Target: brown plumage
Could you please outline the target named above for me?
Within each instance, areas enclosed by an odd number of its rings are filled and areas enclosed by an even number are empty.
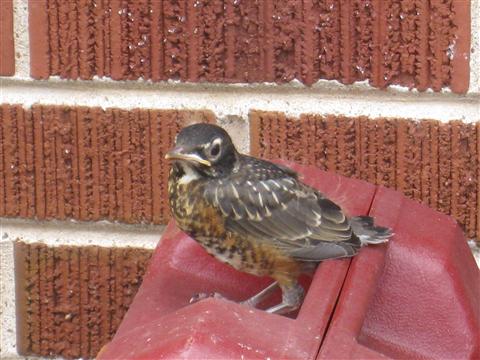
[[[255,306],[278,285],[282,290],[282,303],[267,310],[276,313],[286,313],[298,308],[303,298],[303,290],[297,281],[299,274],[311,270],[319,262],[327,259],[353,256],[364,244],[385,242],[391,235],[390,229],[373,226],[373,219],[366,217],[347,218],[342,209],[319,192],[301,182],[294,171],[267,161],[240,154],[236,151],[228,134],[218,126],[206,124],[196,124],[183,129],[177,137],[175,149],[167,155],[173,162],[169,180],[169,193],[170,207],[179,227],[202,245],[210,254],[239,270],[257,275],[269,275],[277,281],[265,291],[245,302]]]

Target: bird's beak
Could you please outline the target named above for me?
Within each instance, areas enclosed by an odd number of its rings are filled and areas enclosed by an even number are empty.
[[[182,160],[201,164],[210,167],[212,166],[211,162],[202,158],[196,154],[192,153],[188,153],[184,152],[184,149],[180,147],[177,147],[168,152],[165,156],[165,159],[170,160]]]

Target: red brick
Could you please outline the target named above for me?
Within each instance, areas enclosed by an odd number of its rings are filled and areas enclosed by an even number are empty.
[[[477,122],[475,127],[476,129],[476,146],[477,154],[476,158],[477,164],[477,174],[476,178],[480,183],[480,127],[480,122]],[[475,238],[479,239],[480,237],[480,211],[478,211],[478,208],[480,208],[480,184],[478,184],[477,189],[477,208],[474,212],[476,215],[476,225],[477,223]]]
[[[474,206],[471,204],[477,204],[476,191],[480,185],[477,175],[477,167],[480,165],[476,151],[476,133],[475,124],[465,124],[459,121],[452,122],[452,164],[451,168],[452,186],[451,213],[461,224],[465,224],[467,229],[471,229],[467,235],[473,238],[476,225]]]
[[[21,188],[19,167],[20,163],[19,158],[20,154],[18,134],[18,120],[23,109],[19,106],[10,107],[6,106],[2,106],[3,137],[3,149],[5,162],[4,169],[5,198],[6,216],[18,216],[20,212],[19,208]]]
[[[46,106],[36,105],[30,109],[4,104],[0,109],[0,216],[9,216],[45,219],[73,219],[85,221],[106,219],[131,223],[165,223],[169,216],[166,185],[169,165],[164,158],[176,134],[184,125],[196,122],[215,122],[213,114],[207,111],[145,110],[128,110],[59,106]]]
[[[280,158],[318,166],[323,169],[335,171],[343,175],[362,179],[399,190],[408,196],[454,217],[463,227],[468,237],[473,238],[478,237],[480,225],[479,217],[480,191],[479,175],[480,159],[478,125],[455,121],[444,123],[432,120],[386,119],[351,118],[302,114],[299,119],[288,119],[283,113],[254,111],[250,113],[251,134],[251,151],[253,155],[274,159]]]
[[[141,283],[152,251],[138,248],[107,248],[95,246],[76,247],[68,246],[51,247],[40,243],[29,244],[18,241],[15,244],[16,297],[18,351],[22,355],[59,356],[67,358],[94,358],[101,347],[111,339]]]
[[[11,76],[15,74],[15,55],[14,44],[13,21],[13,4],[12,0],[2,0],[0,8],[0,76]]]
[[[77,109],[77,138],[79,169],[79,177],[80,213],[81,218],[88,220],[100,220],[100,194],[99,159],[98,132],[97,130],[100,120],[104,113],[100,108],[83,108],[81,107]]]
[[[51,27],[58,23],[57,15],[56,11],[49,12],[49,1],[45,0],[31,0],[28,5],[29,17],[29,24],[30,64],[30,75],[36,79],[46,79],[51,75],[58,74],[60,68],[66,64],[60,64],[60,56],[65,63],[67,55],[65,52],[61,53],[60,47],[53,46],[49,49],[50,43],[55,44],[60,41],[64,49],[68,40],[65,37],[65,30],[62,26],[63,34],[55,32],[53,28],[49,29],[49,14],[53,15]],[[60,35],[62,35],[62,39],[57,39]],[[54,3],[52,0],[50,3]]]
[[[374,87],[383,88],[394,83],[423,90],[431,88],[437,91],[448,86],[456,93],[466,93],[469,84],[470,28],[470,0],[356,0],[346,1],[334,0],[306,1],[283,0],[274,2],[247,0],[228,2],[217,0],[207,2],[168,0],[161,2],[149,0],[130,0],[95,3],[88,0],[75,0],[64,2],[53,0],[30,0],[30,17],[32,77],[45,78],[54,74],[69,79],[90,79],[94,76],[108,76],[116,80],[150,79],[157,81],[170,79],[192,82],[271,82],[282,83],[297,79],[308,86],[320,79],[335,79],[345,84],[367,79]]]

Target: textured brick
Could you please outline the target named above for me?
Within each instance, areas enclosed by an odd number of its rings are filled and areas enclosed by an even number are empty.
[[[104,344],[110,340],[140,285],[152,252],[151,250],[132,248],[107,248],[95,246],[76,247],[68,246],[51,247],[40,243],[28,244],[17,240],[15,247],[16,292],[17,312],[17,348],[21,355],[61,356],[67,358],[93,358]]]
[[[15,56],[14,45],[13,22],[13,6],[12,0],[1,0],[0,11],[0,76],[10,76],[15,74]]]
[[[369,119],[365,117],[347,118],[340,116],[301,115],[298,119],[286,117],[283,113],[254,111],[250,114],[251,132],[251,150],[254,155],[270,158],[281,158],[316,165],[323,169],[335,171],[343,175],[362,179],[399,190],[408,196],[454,217],[464,228],[468,237],[480,238],[480,169],[479,127],[478,123],[467,124],[460,121],[445,123],[432,120],[415,121],[406,119]]]
[[[392,84],[399,84],[424,90],[430,87],[437,91],[448,86],[455,92],[462,93],[467,92],[469,81],[470,27],[470,0],[315,0],[243,1],[201,0],[184,1],[174,0],[139,0],[105,1],[81,0],[62,1],[56,0],[30,0],[30,29],[32,66],[31,71],[33,77],[43,79],[53,75],[71,79],[91,79],[94,75],[110,77],[117,80],[150,79],[157,81],[170,79],[194,82],[273,82],[282,83],[297,79],[308,86],[320,79],[335,79],[345,84],[367,79],[373,86],[382,88]]]
[[[169,215],[166,197],[166,183],[169,166],[164,159],[165,152],[170,148],[176,134],[185,124],[193,122],[214,122],[213,114],[205,111],[147,110],[128,110],[36,105],[26,110],[20,106],[3,104],[0,109],[0,216],[46,219],[108,220],[132,223],[165,223]]]

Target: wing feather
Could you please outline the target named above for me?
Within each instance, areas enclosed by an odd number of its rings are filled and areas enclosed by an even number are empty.
[[[256,159],[246,157],[247,167],[252,169],[250,173],[235,174],[227,181],[210,181],[205,190],[205,198],[214,206],[218,207],[226,219],[226,225],[228,230],[238,233],[253,240],[267,242],[297,258],[307,261],[319,261],[326,258],[350,256],[354,254],[359,246],[358,239],[352,236],[352,230],[348,219],[340,207],[320,193],[300,182],[296,176],[273,164]]]

